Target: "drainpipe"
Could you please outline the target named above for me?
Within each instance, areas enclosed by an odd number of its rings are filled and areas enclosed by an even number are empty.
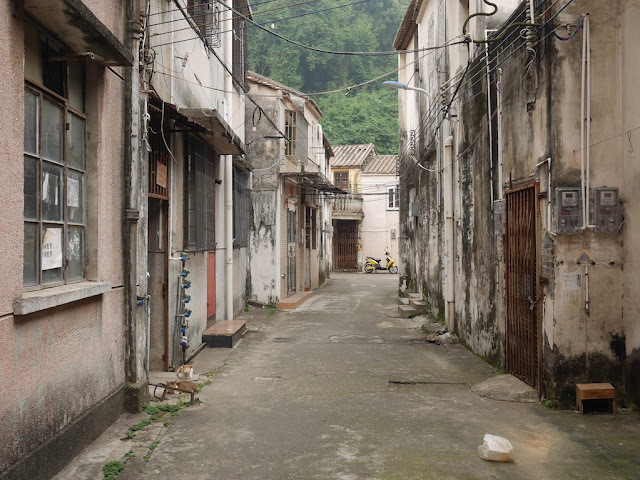
[[[226,247],[225,294],[226,320],[232,321],[234,316],[233,299],[233,174],[232,155],[224,155],[225,167],[224,191],[225,203],[225,239]],[[225,102],[227,107],[225,113],[232,111],[233,87],[233,80],[231,74],[225,70]],[[227,31],[224,43],[224,61],[231,62],[233,53],[232,48],[232,33]],[[225,14],[226,19],[231,25],[232,15],[230,9],[226,9]],[[229,123],[229,118],[224,119]],[[227,3],[231,4],[231,0]]]
[[[498,78],[498,85],[496,101],[498,114],[498,140],[497,138],[498,146],[498,169],[497,173],[498,179],[498,199],[503,201],[504,193],[503,170],[503,128],[502,95],[501,91],[502,85],[501,81],[502,77],[502,69],[498,68],[497,72]]]
[[[126,388],[126,410],[133,412],[139,411],[147,394],[146,362],[140,362],[140,356],[145,354],[139,346],[146,345],[141,339],[147,333],[138,328],[137,283],[138,259],[138,238],[140,211],[138,186],[140,182],[140,158],[141,152],[139,147],[140,133],[140,88],[137,72],[139,61],[139,45],[141,29],[137,19],[138,1],[130,0],[126,8],[127,34],[131,35],[131,49],[134,59],[132,67],[125,68],[124,120],[125,124],[124,147],[124,163],[125,197],[123,257],[124,266],[124,315],[126,334],[125,373],[126,380],[132,385]]]
[[[453,167],[452,162],[453,138],[451,131],[449,120],[444,120],[442,127],[443,137],[445,138],[443,146],[444,147],[442,172],[443,176],[443,186],[444,206],[445,228],[444,234],[445,246],[445,291],[444,293],[446,305],[445,316],[445,321],[448,328],[453,330],[454,306],[454,266],[453,257],[454,253],[453,234],[454,230],[453,205],[454,201],[453,192]]]

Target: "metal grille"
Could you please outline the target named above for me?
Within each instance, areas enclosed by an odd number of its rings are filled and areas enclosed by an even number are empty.
[[[211,146],[195,135],[186,135],[185,141],[184,190],[184,249],[202,251],[215,249],[215,189],[214,166],[214,152]]]
[[[168,200],[168,152],[163,135],[167,138],[166,125],[163,125],[162,118],[162,112],[149,104],[149,112],[151,117],[149,133],[149,139],[151,146],[151,151],[148,157],[149,166],[148,185],[148,196],[154,198]]]
[[[437,33],[437,45],[444,45],[446,41],[446,4],[444,0],[439,0],[438,6]],[[446,49],[442,48],[437,51],[438,60],[440,58]]]
[[[506,348],[506,368],[508,372],[534,387],[538,387],[538,347],[536,258],[535,186],[507,194],[507,203],[505,244],[507,315]]]
[[[436,87],[436,80],[435,57],[436,53],[433,51],[429,51],[427,54],[427,75],[429,84],[428,88],[431,93]],[[435,45],[434,20],[433,14],[432,13],[428,21],[427,38],[427,46],[432,49]]]
[[[244,88],[245,85],[245,76],[247,64],[247,54],[246,27],[244,18],[234,13],[233,20],[233,48],[232,63],[233,75],[237,81],[239,81]],[[233,0],[233,8],[246,16],[249,12],[244,3],[239,2],[239,0]]]
[[[346,220],[337,222],[334,237],[334,270],[339,271],[357,271],[357,221],[352,221]]]

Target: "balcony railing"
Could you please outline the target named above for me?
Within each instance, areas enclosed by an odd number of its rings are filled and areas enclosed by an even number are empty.
[[[363,216],[363,199],[361,195],[353,194],[346,194],[344,195],[338,195],[333,201],[333,216],[336,217],[341,216],[345,217],[352,216],[360,217]]]

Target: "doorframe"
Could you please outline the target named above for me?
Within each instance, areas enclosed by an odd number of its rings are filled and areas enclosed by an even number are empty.
[[[534,387],[537,391],[539,397],[542,393],[543,356],[542,327],[542,302],[545,295],[542,291],[541,274],[542,263],[541,260],[541,215],[540,200],[542,199],[540,193],[540,182],[535,177],[531,177],[510,183],[512,185],[504,190],[505,202],[507,202],[508,195],[532,188],[534,189],[534,219],[535,223],[534,227],[535,245],[535,268],[536,304],[535,308],[536,314],[536,351],[537,363],[535,385]],[[508,308],[506,304],[508,298],[506,290],[508,286],[507,275],[507,262],[508,258],[505,250],[504,261],[504,266],[505,290],[504,294],[505,300],[505,338],[503,347],[505,354],[505,368],[507,357],[507,337],[509,334],[507,323]],[[505,239],[503,248],[507,249],[508,243]],[[506,210],[508,213],[508,204]],[[507,222],[506,216],[504,221]]]

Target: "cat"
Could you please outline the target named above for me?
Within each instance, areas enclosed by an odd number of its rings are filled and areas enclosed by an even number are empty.
[[[175,382],[171,381],[167,383],[168,393],[173,394],[179,394],[184,392],[177,390],[172,390],[177,388],[191,392],[198,392],[198,387],[196,383],[189,381],[179,381]]]
[[[183,365],[178,368],[177,373],[178,377],[184,379],[192,379],[193,369],[191,365]]]

